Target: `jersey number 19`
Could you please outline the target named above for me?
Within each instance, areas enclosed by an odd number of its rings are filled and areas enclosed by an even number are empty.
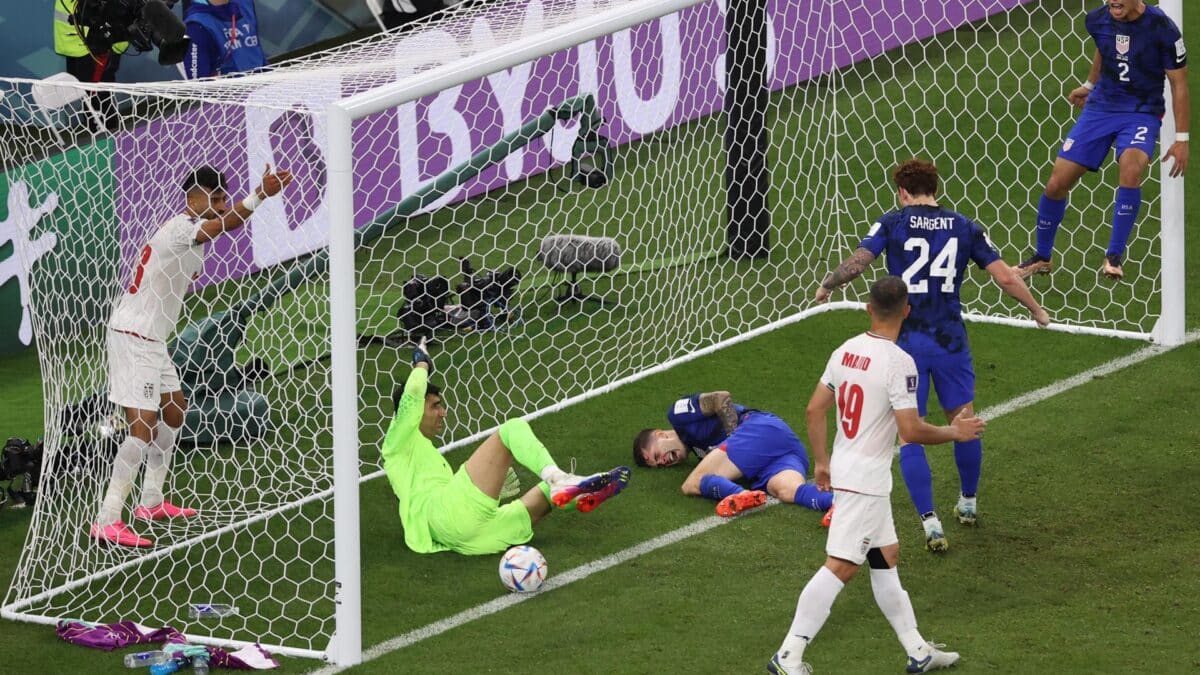
[[[838,390],[838,411],[843,433],[847,439],[853,439],[859,430],[863,408],[864,392],[860,385],[843,382]]]

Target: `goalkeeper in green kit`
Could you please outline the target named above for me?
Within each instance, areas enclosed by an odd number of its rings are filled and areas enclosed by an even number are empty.
[[[392,395],[395,413],[381,448],[385,472],[399,503],[399,513],[408,547],[417,553],[431,553],[449,550],[468,555],[492,554],[531,540],[534,526],[554,508],[589,512],[624,489],[630,479],[630,468],[621,466],[604,473],[581,477],[561,470],[524,420],[506,420],[455,472],[432,443],[443,430],[447,410],[439,389],[427,381],[433,364],[423,338],[413,352],[413,368],[404,387]],[[501,505],[500,498],[506,483],[516,483],[510,466],[514,461],[539,476],[543,480],[517,500]]]

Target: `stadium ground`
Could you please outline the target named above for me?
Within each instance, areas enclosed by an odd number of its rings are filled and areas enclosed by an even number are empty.
[[[1192,373],[1200,360],[1200,345],[1192,344],[998,419],[987,433],[981,528],[967,531],[950,524],[951,552],[938,558],[920,551],[920,531],[901,488],[893,499],[904,549],[903,575],[925,634],[965,654],[959,672],[1192,672],[1200,667],[1200,649],[1194,641],[1200,566],[1194,550],[1200,527],[1187,512],[1200,487],[1195,451],[1200,445],[1200,425],[1189,414],[1200,407],[1200,387]],[[798,591],[822,557],[823,534],[811,512],[780,505],[667,547],[366,664],[362,672],[517,672],[534,668],[593,673],[708,672],[758,672],[788,625]],[[583,468],[627,462],[629,441],[636,429],[656,423],[667,400],[676,393],[720,387],[791,420],[803,437],[802,408],[828,351],[863,324],[861,316],[843,313],[812,319],[641,381],[537,421],[533,427],[559,457],[576,456]],[[363,486],[364,644],[367,648],[500,596],[495,557],[416,556],[402,546],[392,496],[381,480]],[[553,576],[710,516],[711,503],[678,494],[683,470],[636,471],[631,491],[593,515],[554,516],[533,542],[546,553]],[[980,407],[992,406],[1142,348],[1138,343],[973,325]],[[883,672],[903,666],[899,648],[861,580],[846,590],[809,656],[818,672]],[[60,643],[46,627],[5,622],[0,634],[0,671],[119,672],[119,658]],[[33,354],[0,360],[7,386],[0,393],[0,434],[36,437],[41,427],[40,378]],[[0,579],[10,580],[29,520],[28,513],[0,511]],[[956,482],[952,459],[946,448],[932,453],[939,506],[947,516]],[[1200,325],[1197,271],[1188,267],[1188,327]],[[317,664],[288,659],[287,671],[315,669]],[[1184,27],[1200,22],[1200,8],[1188,7]],[[1187,183],[1193,196],[1200,184],[1194,167]],[[1193,198],[1188,210],[1190,222],[1200,215]],[[1189,261],[1200,251],[1192,236]],[[453,358],[479,358],[467,350]],[[1102,216],[1106,203],[1091,208]]]

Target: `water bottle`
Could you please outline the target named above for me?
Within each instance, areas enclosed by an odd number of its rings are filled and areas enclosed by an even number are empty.
[[[150,675],[169,675],[183,669],[188,668],[191,664],[192,659],[182,656],[177,656],[165,662],[151,666],[149,670]]]
[[[225,604],[194,604],[189,606],[189,617],[195,619],[219,619],[226,616],[234,616],[238,614],[238,610],[236,606]]]
[[[198,654],[192,658],[192,665],[196,675],[209,675],[209,657],[207,651],[202,654]]]
[[[171,655],[163,651],[157,650],[153,651],[147,651],[124,655],[124,665],[128,668],[136,668],[152,666],[164,663],[171,659]]]

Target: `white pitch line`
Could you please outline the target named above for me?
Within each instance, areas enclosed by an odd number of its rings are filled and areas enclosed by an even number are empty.
[[[364,651],[362,657],[364,663],[495,613],[532,598],[568,585],[615,566],[723,525],[733,520],[710,516],[631,547],[577,567],[552,577],[545,582],[539,592],[528,594],[511,593],[494,599],[378,644]],[[1174,348],[1154,345],[1144,348],[1046,386],[980,411],[979,416],[988,419],[994,419],[1017,411],[1089,382],[1097,377],[1107,375],[1171,350]],[[313,675],[331,675],[345,671],[346,667],[329,665],[315,671]],[[1183,345],[1200,340],[1200,330],[1189,332],[1185,337]],[[768,507],[780,503],[773,498],[768,501]]]
[[[1024,394],[981,411],[977,415],[986,419],[996,418],[1032,405],[1066,391],[1087,383],[1096,378],[1107,375],[1166,352],[1175,348],[1156,345],[1152,345],[1118,358],[1036,390]],[[1185,334],[1182,346],[1200,339],[1200,330],[1195,330]]]

